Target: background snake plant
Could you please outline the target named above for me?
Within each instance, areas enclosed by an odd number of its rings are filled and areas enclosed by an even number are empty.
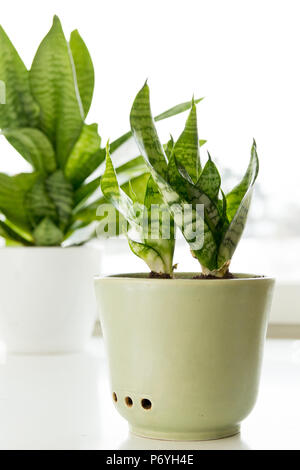
[[[12,176],[0,172],[0,235],[9,242],[29,246],[33,245],[50,246],[70,244],[74,234],[78,234],[78,230],[85,228],[80,241],[85,242],[95,235],[96,209],[105,201],[99,190],[101,175],[101,165],[105,159],[106,151],[101,146],[101,138],[98,132],[97,124],[86,124],[86,118],[91,104],[94,87],[94,67],[88,50],[77,30],[73,31],[68,42],[65,37],[60,21],[55,15],[52,27],[39,46],[29,71],[0,25],[0,79],[6,86],[6,104],[0,104],[0,123],[1,133],[19,153],[32,166],[32,171]],[[143,178],[146,168],[142,157],[128,155],[126,163],[115,167],[122,184],[128,184],[129,179]],[[190,101],[174,107],[156,117],[157,121],[164,119],[184,111],[190,107]],[[131,130],[111,143],[110,150],[112,154],[133,135]]]

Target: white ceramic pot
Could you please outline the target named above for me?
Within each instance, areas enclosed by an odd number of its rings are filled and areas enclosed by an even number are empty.
[[[65,248],[55,247],[12,247],[0,249],[0,341],[5,342],[8,352],[25,353],[55,353],[80,351],[84,348],[92,333],[97,313],[95,296],[93,290],[93,276],[100,272],[100,259],[101,251],[95,246]]]

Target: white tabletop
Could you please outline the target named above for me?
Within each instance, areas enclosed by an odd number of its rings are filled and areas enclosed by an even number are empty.
[[[256,407],[248,419],[243,423],[241,435],[217,441],[187,443],[149,440],[130,435],[126,423],[115,410],[110,396],[107,370],[102,339],[95,339],[90,342],[87,352],[79,354],[40,356],[7,356],[0,352],[0,449],[152,449],[167,450],[188,449],[192,450],[219,449],[300,449],[300,341],[284,340],[268,340],[266,350],[259,398]]]

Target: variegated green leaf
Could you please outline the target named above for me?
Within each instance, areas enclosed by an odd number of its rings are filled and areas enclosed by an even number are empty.
[[[0,104],[0,128],[34,127],[37,123],[39,114],[39,109],[37,104],[34,100],[30,90],[28,71],[8,37],[0,25],[0,80],[5,83],[6,95],[5,104]]]
[[[36,227],[33,233],[34,241],[37,246],[59,246],[62,242],[64,237],[62,232],[54,223],[51,218],[45,217]]]
[[[148,169],[146,165],[142,156],[138,156],[119,166],[116,166],[116,173],[118,177],[119,184],[122,185],[128,181],[136,178],[148,172]]]
[[[2,132],[10,143],[33,167],[38,172],[45,175],[56,170],[56,163],[54,150],[48,138],[42,132],[37,129],[29,128],[18,128],[14,129],[7,129]]]
[[[151,174],[161,193],[165,203],[167,204],[177,226],[181,229],[184,236],[188,242],[192,247],[194,241],[193,234],[203,231],[204,243],[202,248],[193,250],[193,254],[203,265],[214,268],[216,264],[216,257],[217,249],[215,241],[211,231],[203,219],[200,220],[199,214],[193,208],[190,222],[184,224],[182,215],[188,202],[182,197],[178,193],[166,180],[167,172],[164,165],[164,154],[153,121],[149,101],[149,89],[146,83],[135,99],[131,112],[131,121],[132,131],[138,146],[149,168]]]
[[[47,217],[52,219],[54,222],[58,219],[55,205],[48,193],[44,179],[38,178],[30,190],[26,193],[24,201],[26,211],[30,220],[32,227],[36,227],[40,223],[42,219]]]
[[[163,148],[160,142],[154,123],[150,107],[149,90],[147,83],[144,86],[140,91],[135,98],[131,111],[130,116],[131,129],[140,149],[141,153],[155,171],[157,173],[165,179],[167,179],[167,163]]]
[[[166,119],[186,111],[190,109],[193,103],[197,104],[204,99],[202,98],[198,99],[193,99],[193,100],[182,103],[171,108],[155,117],[154,120],[157,122],[161,120]]]
[[[153,248],[159,255],[164,265],[162,272],[151,268],[151,271],[167,273],[171,275],[173,271],[173,260],[175,244],[174,233],[174,222],[170,215],[168,208],[165,204],[158,188],[152,177],[151,176],[148,180],[144,202],[144,206],[147,211],[147,232],[143,231],[143,240],[146,246]]]
[[[259,169],[259,163],[256,150],[256,144],[254,140],[251,151],[251,155],[249,165],[245,174],[241,182],[231,191],[226,195],[227,203],[227,215],[230,223],[235,215],[241,202],[248,190],[254,183],[256,179]]]
[[[125,183],[121,186],[123,190],[126,194],[130,196],[130,192],[133,192],[135,196],[135,201],[139,204],[144,204],[145,195],[148,182],[150,174],[147,172],[137,177],[130,179]],[[116,173],[118,176],[118,173],[116,169]],[[119,176],[118,179],[119,181]],[[130,185],[130,190],[129,188]]]
[[[230,262],[241,237],[244,230],[245,225],[247,218],[252,196],[253,189],[252,185],[248,190],[242,201],[231,222],[225,234],[219,249],[218,258],[218,266],[219,268],[223,267],[226,262]]]
[[[172,156],[173,154],[176,159],[185,169],[193,182],[196,183],[199,177],[201,170],[199,147],[198,131],[197,122],[197,115],[196,106],[193,101],[192,107],[187,120],[184,130],[175,144],[173,148]]]
[[[67,227],[71,219],[74,202],[74,197],[72,185],[66,179],[62,170],[58,170],[48,177],[46,181],[46,188],[50,198],[51,198],[55,205],[58,216],[60,229],[64,230]]]
[[[105,197],[129,222],[134,228],[138,229],[136,222],[136,213],[134,209],[132,200],[126,194],[119,186],[114,168],[111,159],[109,151],[109,147],[107,143],[106,150],[106,166],[105,171],[101,179],[101,189]]]
[[[134,179],[144,174],[148,170],[145,164],[143,157],[140,156],[135,158],[116,168],[116,172],[120,186],[126,183],[130,180]],[[99,188],[101,177],[98,177],[87,183],[80,186],[75,192],[75,207],[83,203]]]
[[[34,244],[33,243],[24,237],[19,234],[18,232],[11,228],[8,224],[1,220],[0,221],[0,236],[6,239],[6,240],[10,240],[18,244],[20,244],[26,246],[31,246]]]
[[[211,159],[210,153],[208,154],[209,158],[203,169],[199,178],[196,185],[199,188],[213,201],[217,200],[221,184],[221,180],[220,175],[215,165]]]
[[[93,63],[86,45],[82,38],[77,30],[75,30],[71,33],[70,42],[70,47],[74,63],[76,74],[78,88],[84,112],[84,116],[86,117],[90,108],[92,100],[94,88],[94,70]]]
[[[36,180],[36,174],[23,173],[16,176],[9,176],[0,172],[0,210],[5,216],[9,220],[21,228],[26,231],[30,231],[31,227],[29,218],[25,208],[25,204],[24,203],[26,194],[34,184]]]
[[[205,220],[213,233],[220,221],[220,215],[217,206],[213,200],[196,185],[194,184],[185,168],[178,162],[173,152],[169,162],[168,169],[169,182],[173,189],[175,189],[182,198],[190,203],[195,208],[197,204],[203,204],[205,212]]]
[[[41,43],[34,58],[30,73],[30,81],[32,93],[40,108],[40,129],[44,131],[51,141],[56,151],[57,161],[58,165],[63,168],[71,151],[81,132],[83,124],[83,110],[79,94],[68,44],[65,38],[59,19],[55,16],[53,21],[53,25],[49,32]]]
[[[97,124],[86,125],[86,123],[82,129],[81,135],[80,136],[72,150],[65,167],[65,174],[68,180],[72,183],[75,188],[78,188],[85,179],[94,170],[94,161],[96,152],[100,150],[101,139],[98,133],[98,128]]]
[[[219,249],[218,260],[218,267],[223,266],[226,262],[230,262],[236,248],[244,230],[252,198],[253,186],[257,177],[259,166],[255,142],[253,142],[250,161],[247,171],[242,181],[230,194],[229,201],[227,195],[227,216],[229,213],[229,226],[226,231]],[[232,219],[232,214],[233,208],[235,208],[235,212]],[[229,202],[230,208],[228,205]]]
[[[163,147],[168,160],[170,159],[173,149],[174,145],[174,141],[172,136],[170,136],[170,138],[168,142]]]
[[[138,242],[131,239],[127,236],[129,246],[133,253],[144,261],[148,266],[151,271],[157,273],[165,273],[165,264],[160,255],[154,248],[144,243]]]

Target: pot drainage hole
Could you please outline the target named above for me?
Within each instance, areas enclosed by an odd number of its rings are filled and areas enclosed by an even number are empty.
[[[113,391],[112,397],[114,402],[117,402],[118,401],[117,396],[118,395],[114,392]]]
[[[128,407],[132,407],[133,403],[132,399],[128,396],[126,397],[125,398],[125,403]]]
[[[146,410],[150,410],[152,406],[152,404],[150,400],[148,399],[142,399],[141,402],[141,406]]]

